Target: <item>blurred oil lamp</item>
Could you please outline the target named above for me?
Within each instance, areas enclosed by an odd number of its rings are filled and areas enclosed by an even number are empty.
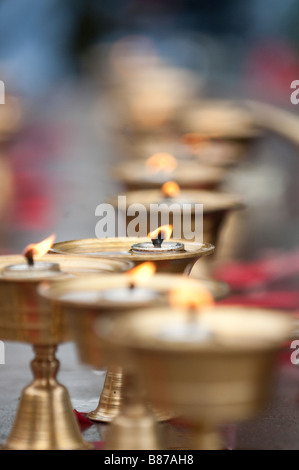
[[[253,139],[259,136],[261,131],[255,123],[255,119],[253,113],[241,103],[225,100],[200,100],[192,105],[185,109],[185,112],[181,114],[181,129],[187,133],[198,133],[203,136],[216,136],[221,139],[244,141]]]
[[[248,151],[248,146],[247,142],[243,142],[238,139],[226,139],[219,135],[209,135],[209,137],[205,136],[198,132],[188,132],[181,137],[182,146],[186,147],[185,154],[189,155],[189,159],[194,160],[202,164],[226,168],[227,170],[239,164],[245,157]]]
[[[219,188],[225,177],[227,171],[223,168],[219,168],[194,162],[182,161],[178,162],[171,153],[164,152],[157,152],[145,161],[131,161],[119,164],[114,170],[114,177],[123,184],[128,191],[134,190],[160,188],[163,183],[171,179],[176,181],[183,189],[214,189]]]
[[[217,246],[222,228],[230,214],[244,207],[244,205],[239,197],[223,191],[216,191],[200,190],[196,191],[183,189],[174,181],[166,181],[159,189],[132,191],[124,194],[125,198],[125,204],[119,204],[118,198],[112,198],[108,201],[121,215],[127,228],[134,222],[135,212],[127,210],[135,205],[137,200],[145,209],[146,215],[147,231],[150,231],[151,221],[157,218],[162,220],[166,215],[170,225],[172,225],[176,231],[175,235],[183,240],[190,240],[195,238],[195,232],[202,231],[202,237],[205,242],[210,243]],[[196,224],[196,208],[200,205],[202,214],[201,225],[199,228]]]
[[[250,149],[262,137],[262,131],[256,124],[256,120],[254,115],[246,105],[231,101],[203,100],[194,103],[190,106],[180,115],[181,123],[180,122],[181,133],[185,138],[186,145],[189,143],[191,149],[195,149],[194,144],[197,145],[196,141],[199,136],[200,139],[204,136],[210,137],[211,147],[202,148],[198,148],[198,155],[201,161],[208,161],[213,162],[213,153],[209,155],[209,149],[215,150],[214,159],[217,164],[233,165],[237,163],[247,156]],[[223,158],[221,154],[226,147],[232,153]]]
[[[111,422],[111,429],[108,430],[107,445],[108,449],[157,449],[156,423],[170,416],[167,407],[153,409],[149,404],[144,392],[144,388],[138,376],[127,364],[121,351],[116,350],[107,343],[104,334],[102,339],[98,334],[96,325],[99,318],[103,318],[109,326],[110,319],[121,317],[124,318],[135,310],[144,312],[150,308],[160,308],[169,304],[169,290],[184,287],[200,293],[205,288],[200,281],[176,274],[153,274],[153,269],[147,262],[123,274],[108,277],[96,276],[85,279],[73,279],[58,283],[41,286],[39,290],[40,295],[59,305],[69,320],[70,328],[78,350],[79,359],[85,364],[96,369],[101,369],[108,366],[108,371],[98,406],[95,410],[89,413],[88,417],[93,420],[103,422]],[[146,296],[138,302],[128,300],[121,303],[106,293],[129,290],[132,279],[136,286],[155,293],[155,297],[150,299]],[[102,329],[106,331],[105,322]]]
[[[50,255],[46,254],[54,239],[54,235],[41,242],[27,247],[22,255],[0,256],[0,336],[2,340],[12,341],[30,344],[33,348],[34,358],[31,363],[33,381],[23,390],[13,426],[3,448],[11,450],[70,450],[91,448],[90,444],[83,439],[75,417],[67,389],[55,379],[59,369],[59,362],[56,357],[56,351],[60,343],[72,340],[65,317],[60,310],[38,295],[38,287],[44,281],[56,283],[79,276],[87,276],[97,273],[108,273],[123,272],[131,267],[130,263],[119,260],[94,259],[72,256]]]
[[[151,134],[152,135],[158,135],[176,127],[177,116],[180,112],[181,108],[186,105],[189,100],[194,100],[196,91],[199,84],[199,77],[188,70],[182,68],[174,67],[162,63],[160,58],[159,63],[155,63],[151,62],[149,68],[144,65],[134,72],[125,83],[122,92],[117,101],[124,117],[126,131],[132,136]]]
[[[126,358],[143,380],[149,397],[152,403],[161,408],[169,408],[190,424],[192,443],[191,448],[195,450],[220,450],[224,448],[218,429],[225,424],[251,419],[264,409],[270,396],[277,355],[284,342],[291,337],[295,322],[287,314],[253,308],[210,306],[192,310],[192,319],[186,317],[186,308],[177,307],[159,308],[135,311],[124,317],[110,318],[109,329],[105,318],[106,341],[119,352],[121,357]],[[98,334],[102,337],[105,330],[102,326],[103,319],[98,319]],[[191,320],[193,327],[192,335],[189,326]]]
[[[173,322],[161,331],[161,337],[164,339],[179,341],[186,341],[186,336],[190,342],[191,341],[199,342],[207,339],[211,337],[211,330],[207,327],[203,321],[198,321],[197,315],[200,308],[204,306],[205,308],[214,306],[215,301],[210,291],[203,285],[200,289],[196,289],[191,285],[189,286],[181,286],[178,288],[172,289],[169,294],[169,302],[172,307],[186,312],[186,320],[182,325],[181,323],[177,324]]]
[[[222,136],[217,134],[204,135],[199,132],[194,132],[177,133],[174,135],[167,135],[153,138],[152,136],[135,139],[133,142],[123,139],[122,145],[125,150],[126,160],[138,165],[142,162],[146,162],[149,155],[153,155],[157,153],[166,153],[174,155],[179,165],[184,162],[196,164],[201,164],[204,166],[212,166],[221,167],[226,171],[240,162],[246,154],[248,146],[241,141],[222,138]],[[223,175],[227,174],[223,170]]]

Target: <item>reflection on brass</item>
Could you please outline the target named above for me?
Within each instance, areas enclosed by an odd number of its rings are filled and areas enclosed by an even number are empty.
[[[263,410],[268,403],[278,353],[284,342],[291,337],[294,327],[294,321],[290,315],[260,309],[236,307],[217,307],[211,309],[202,309],[194,315],[194,329],[204,325],[211,330],[211,336],[203,340],[193,340],[186,332],[186,313],[171,309],[149,309],[145,311],[136,311],[125,317],[116,317],[112,323],[106,341],[120,351],[119,355],[143,378],[150,400],[158,406],[171,408],[190,425],[193,433],[193,450],[216,450],[224,448],[218,431],[222,425],[251,419]],[[173,335],[173,329],[178,324],[180,328],[181,336]],[[101,335],[101,318],[98,323],[98,331]]]
[[[123,378],[123,373],[121,367],[112,367],[107,371],[106,376],[99,403],[96,409],[88,413],[87,417],[92,420],[102,422],[111,422],[119,413],[120,408],[122,400]]]
[[[36,355],[32,363],[34,379],[32,383],[22,391],[20,402],[13,427],[4,447],[8,449],[43,450],[68,449],[81,449],[90,448],[89,444],[84,441],[80,433],[77,422],[74,418],[73,411],[67,389],[56,381],[56,377],[59,367],[59,363],[55,357],[55,351],[59,344],[72,339],[63,311],[47,299],[40,297],[37,289],[41,285],[42,279],[5,278],[3,271],[6,266],[24,263],[23,256],[1,256],[0,262],[0,339],[31,344]],[[99,273],[105,273],[106,278],[113,273],[126,270],[129,266],[126,262],[101,259],[87,259],[73,256],[47,255],[37,259],[50,263],[54,261],[59,264],[60,269],[55,276],[51,277],[51,282],[58,284],[68,279],[75,279],[78,273],[87,278],[92,274]]]

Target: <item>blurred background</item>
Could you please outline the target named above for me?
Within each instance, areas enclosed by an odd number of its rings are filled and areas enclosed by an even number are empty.
[[[0,78],[5,83],[6,104],[0,106],[0,120],[2,140],[1,204],[1,252],[20,252],[26,243],[38,241],[54,232],[58,241],[93,236],[96,222],[95,207],[108,197],[121,191],[119,184],[111,176],[111,168],[133,152],[124,136],[130,125],[129,108],[138,114],[152,106],[151,113],[157,117],[166,112],[177,112],[201,100],[254,100],[287,109],[297,117],[299,109],[290,102],[290,83],[299,77],[298,25],[299,1],[253,0],[249,2],[230,0],[225,2],[184,0],[113,0],[106,2],[75,0],[61,2],[57,0],[3,0],[0,5]],[[296,248],[298,231],[297,174],[299,161],[297,144],[276,133],[266,131],[266,138],[260,140],[246,161],[229,172],[225,187],[241,194],[249,206],[242,255],[250,257],[266,248]]]

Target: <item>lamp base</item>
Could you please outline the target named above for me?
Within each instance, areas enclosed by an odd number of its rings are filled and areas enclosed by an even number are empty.
[[[59,384],[55,378],[59,368],[59,361],[55,358],[56,346],[34,346],[35,357],[31,363],[34,378],[33,382],[22,391],[20,402],[13,426],[9,436],[2,448],[4,450],[90,450],[94,447],[85,441],[82,436],[75,416],[73,410],[67,389],[63,385]]]
[[[161,449],[159,442],[156,419],[152,413],[145,407],[141,404],[127,406],[112,422],[107,431],[105,450],[157,450]]]
[[[117,367],[112,367],[107,370],[105,381],[97,408],[87,414],[88,419],[100,422],[109,423],[119,414],[122,400],[123,378],[123,373],[121,368]]]

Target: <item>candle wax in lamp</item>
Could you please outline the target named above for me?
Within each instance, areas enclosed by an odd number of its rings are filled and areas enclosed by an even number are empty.
[[[95,291],[75,291],[73,292],[69,292],[65,293],[60,296],[60,300],[87,303],[96,303],[100,301],[102,297],[101,292]]]
[[[108,302],[112,304],[125,303],[143,303],[156,299],[157,293],[153,290],[139,286],[135,286],[134,288],[126,287],[117,287],[108,289],[101,291],[82,291],[70,292],[63,294],[60,298],[61,300],[79,302],[93,304],[99,303],[102,301]]]
[[[134,244],[131,249],[132,251],[137,253],[142,252],[148,252],[166,254],[172,252],[183,251],[184,249],[184,244],[180,243],[181,242],[167,241],[163,241],[160,246],[155,246],[152,240],[151,242],[146,242],[142,243]]]
[[[132,288],[128,287],[124,287],[109,289],[103,292],[102,296],[106,301],[117,302],[129,302],[127,303],[136,302],[145,302],[150,301],[155,299],[157,295],[156,292],[150,289],[139,286],[135,286]]]
[[[2,272],[2,277],[9,279],[29,280],[50,278],[51,277],[56,276],[61,273],[59,265],[60,264],[40,261],[36,261],[33,265],[29,265],[28,263],[24,263],[9,265],[4,268]]]

